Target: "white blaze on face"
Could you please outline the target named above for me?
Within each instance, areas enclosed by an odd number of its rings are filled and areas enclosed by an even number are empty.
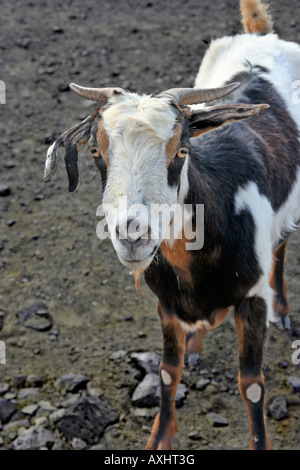
[[[177,115],[167,99],[162,99],[131,93],[117,94],[111,99],[107,108],[102,114],[104,128],[109,140],[109,147],[107,152],[108,166],[108,177],[105,191],[103,197],[103,203],[118,208],[121,198],[126,198],[128,209],[134,205],[143,205],[149,213],[149,225],[150,221],[151,205],[157,205],[166,204],[170,206],[177,202],[177,188],[168,186],[168,167],[167,144],[174,134],[177,122]],[[121,261],[129,267],[131,261],[142,261],[137,265],[137,269],[144,269],[148,266],[159,240],[152,240],[147,244],[136,249],[134,253],[117,239],[112,237],[113,244]],[[125,217],[124,213],[116,214],[116,223]]]
[[[176,121],[176,112],[172,108],[167,100],[127,93],[121,95],[117,95],[112,98],[108,107],[103,114],[103,121],[110,143],[108,152],[109,168],[107,186],[104,195],[104,202],[116,205],[120,196],[127,196],[129,204],[154,203],[165,203],[170,204],[175,201],[173,192],[167,183],[167,168],[166,145],[174,133]]]

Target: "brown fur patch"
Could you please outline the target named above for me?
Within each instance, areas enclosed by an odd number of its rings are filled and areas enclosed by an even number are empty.
[[[182,131],[182,126],[179,122],[176,126],[175,131],[173,135],[166,145],[167,163],[169,165],[173,159],[179,148],[181,139]]]
[[[244,26],[245,32],[252,33],[260,33],[265,34],[273,32],[273,26],[271,16],[268,12],[268,6],[262,4],[260,0],[241,0],[241,4],[242,22]]]
[[[272,269],[270,277],[270,285],[274,290],[276,294],[274,297],[273,306],[274,310],[278,315],[282,317],[289,314],[290,310],[289,304],[287,300],[287,283],[284,277],[284,265],[286,261],[286,257],[287,241],[284,241],[274,250],[273,255],[273,260]]]
[[[186,250],[185,245],[188,241],[183,235],[182,239],[176,239],[171,247],[166,241],[161,243],[160,248],[163,254],[167,259],[176,269],[181,277],[188,282],[192,283],[192,277],[189,269],[191,261],[191,257],[190,253]]]
[[[109,146],[109,140],[108,136],[104,127],[103,120],[101,119],[100,118],[97,131],[96,136],[97,143],[99,146],[101,154],[106,164],[108,170],[108,160],[107,153]]]

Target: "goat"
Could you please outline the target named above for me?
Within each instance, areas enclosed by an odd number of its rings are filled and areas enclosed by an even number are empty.
[[[193,89],[171,89],[154,96],[142,95],[117,88],[86,88],[71,83],[70,88],[81,96],[100,103],[93,114],[60,136],[47,152],[44,180],[49,181],[57,166],[59,146],[65,146],[65,159],[70,191],[74,191],[78,183],[77,152],[79,147],[88,143],[102,177],[103,202],[116,207],[120,198],[126,196],[129,205],[140,204],[148,210],[152,204],[204,205],[204,244],[201,250],[186,250],[183,222],[176,237],[166,239],[162,230],[157,238],[151,237],[152,227],[148,219],[139,223],[139,237],[130,237],[125,229],[131,221],[126,213],[118,212],[110,230],[114,247],[121,262],[133,271],[137,280],[143,272],[147,284],[158,298],[158,312],[161,319],[164,343],[162,360],[160,365],[161,403],[146,449],[155,450],[170,449],[177,429],[174,400],[184,363],[184,354],[202,350],[202,339],[205,333],[221,324],[232,305],[239,339],[239,388],[247,409],[250,428],[250,449],[272,449],[266,428],[264,413],[265,390],[262,370],[264,338],[269,321],[278,321],[283,329],[289,325],[289,308],[283,271],[288,236],[300,219],[300,165],[299,142],[300,110],[292,100],[293,82],[300,67],[300,49],[298,44],[282,41],[272,31],[272,20],[265,6],[258,0],[241,0],[241,10],[245,33],[232,37],[224,37],[212,42],[203,60]],[[195,227],[195,209],[191,216]],[[174,222],[170,215],[169,226]]]

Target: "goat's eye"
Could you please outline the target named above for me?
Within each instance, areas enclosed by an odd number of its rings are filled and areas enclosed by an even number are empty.
[[[90,150],[90,151],[94,157],[99,157],[100,155],[100,154],[99,150],[95,147],[91,147]]]
[[[185,158],[187,156],[188,152],[188,148],[184,148],[186,147],[182,148],[177,152],[177,157],[181,158]]]

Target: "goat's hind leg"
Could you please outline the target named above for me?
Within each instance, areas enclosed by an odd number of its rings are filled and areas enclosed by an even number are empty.
[[[175,396],[178,385],[180,381],[184,362],[185,345],[186,339],[186,334],[182,327],[178,318],[174,314],[167,312],[159,303],[158,310],[161,320],[164,344],[163,353],[163,358],[161,362],[159,371],[161,388],[161,396],[160,413],[156,416],[153,427],[151,436],[146,447],[147,450],[168,450],[172,449],[172,441],[174,436],[177,431],[177,424],[175,416]]]
[[[235,318],[239,341],[239,362],[240,366],[239,377],[239,384],[240,392],[247,408],[250,430],[250,442],[249,449],[254,450],[270,450],[272,447],[267,434],[264,413],[265,390],[264,379],[262,372],[263,354],[263,348],[266,329],[267,308],[264,299],[256,297],[246,299],[235,306]]]
[[[287,242],[287,238],[274,250],[273,257],[273,266],[270,279],[270,286],[274,289],[275,293],[274,300],[274,310],[277,315],[279,319],[277,324],[280,329],[288,329],[290,326],[290,322],[289,317],[290,307],[287,298],[287,284],[284,278],[284,267],[286,256]]]

